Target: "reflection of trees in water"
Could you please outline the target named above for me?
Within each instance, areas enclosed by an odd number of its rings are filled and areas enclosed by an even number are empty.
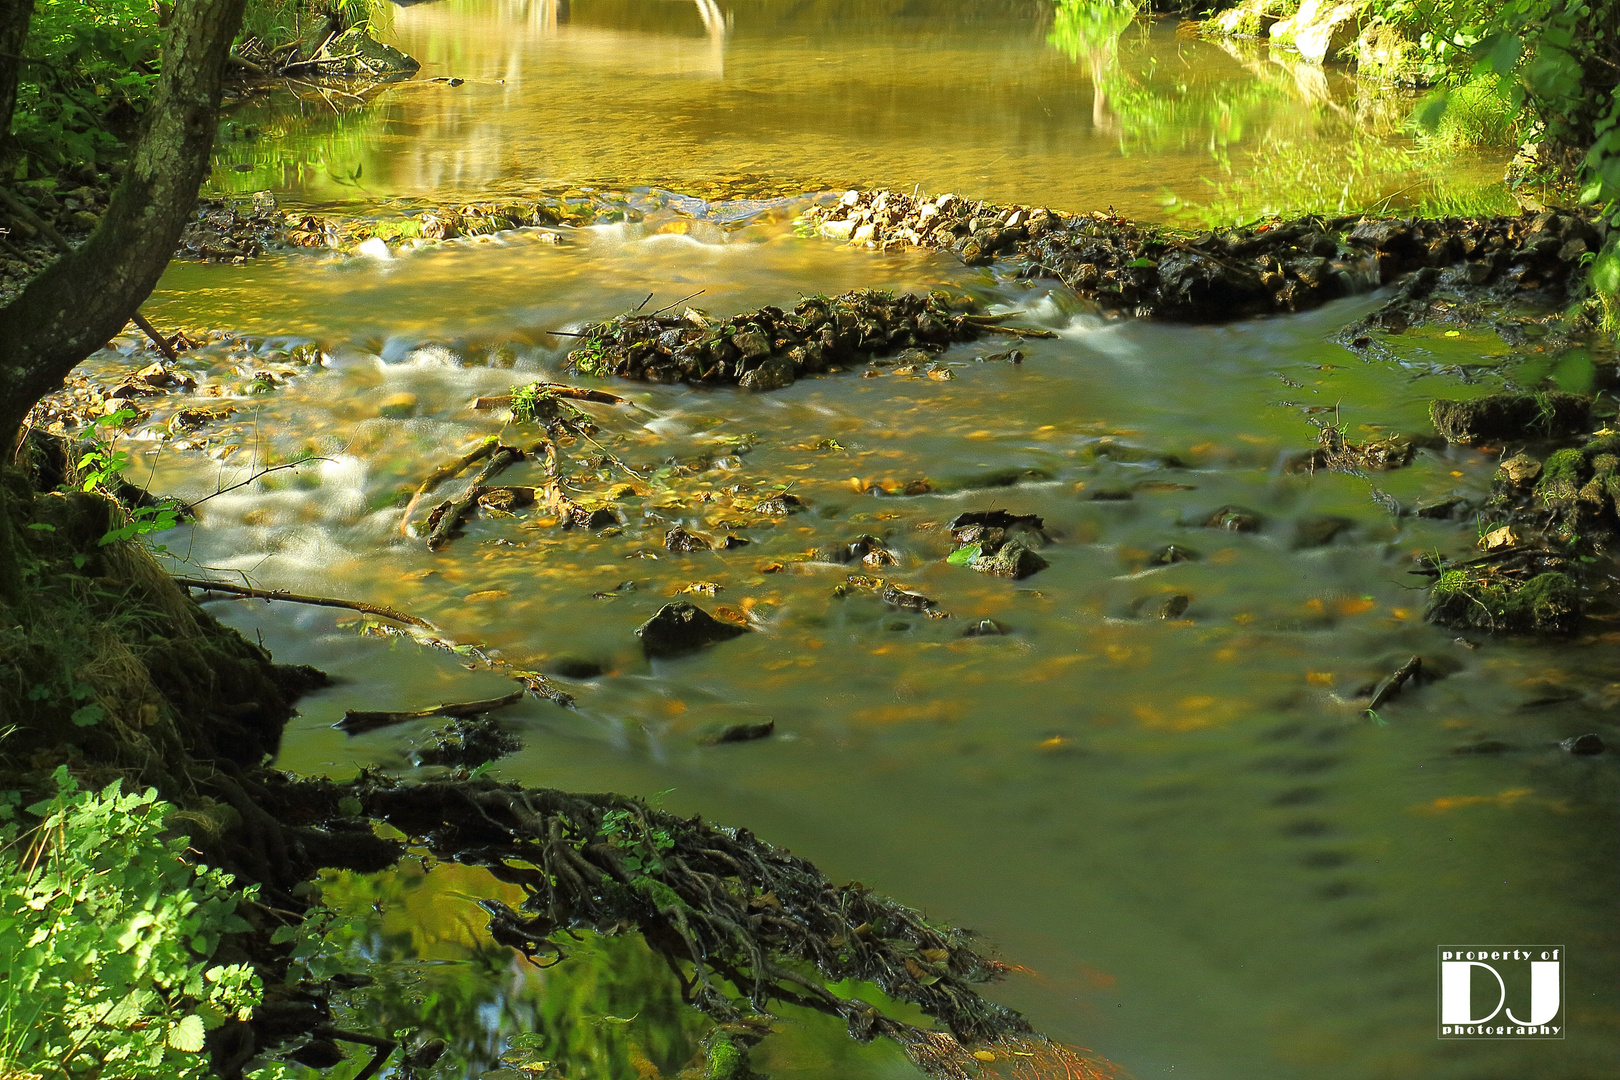
[[[408,862],[395,871],[377,875],[336,874],[324,883],[325,902],[340,912],[331,938],[347,955],[373,962],[376,982],[354,994],[339,1025],[385,1034],[412,1027],[429,1037],[445,1038],[463,1071],[473,1076],[501,1064],[501,1054],[515,1043],[527,1057],[552,1061],[564,1076],[616,1077],[675,1073],[692,1058],[710,1021],[681,1002],[679,984],[638,935],[610,938],[591,935],[578,945],[568,944],[569,960],[543,971],[521,960],[511,949],[491,944],[474,897],[492,895],[502,888],[482,870],[446,864],[426,873]],[[458,1071],[440,1066],[440,1076]]]
[[[1469,198],[1482,198],[1479,178],[1458,187],[1449,161],[1413,158],[1406,128],[1413,97],[1407,92],[1359,81],[1259,43],[1178,41],[1177,58],[1196,62],[1172,65],[1146,46],[1146,35],[1129,33],[1141,7],[1137,0],[1059,0],[1047,43],[1087,67],[1094,87],[1092,125],[1117,138],[1123,154],[1204,150],[1217,164],[1218,176],[1209,183],[1208,201],[1189,200],[1175,205],[1189,215],[1214,222],[1247,219],[1267,213],[1342,212],[1428,200],[1451,204],[1466,190]],[[1236,62],[1237,70],[1210,62],[1211,52]]]

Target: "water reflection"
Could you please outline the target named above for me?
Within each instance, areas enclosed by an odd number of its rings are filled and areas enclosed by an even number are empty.
[[[1179,37],[1169,23],[1136,18],[1132,5],[1089,0],[1053,5],[1033,0],[964,5],[935,0],[827,1],[787,7],[758,0],[447,0],[400,9],[389,35],[425,65],[417,79],[383,88],[362,103],[314,96],[300,103],[281,93],[234,111],[239,130],[258,128],[261,139],[224,147],[214,184],[233,192],[270,188],[318,202],[483,195],[547,182],[652,184],[700,195],[804,192],[858,183],[914,185],[1081,210],[1111,206],[1135,216],[1163,217],[1168,199],[1202,206],[1220,186],[1257,192],[1261,206],[1299,195],[1297,184],[1270,198],[1272,163],[1255,157],[1283,147],[1331,147],[1349,140],[1386,151],[1361,171],[1347,199],[1367,203],[1455,169],[1455,162],[1413,162],[1405,153],[1406,95],[1378,91],[1341,74],[1224,44]],[[1369,127],[1369,105],[1397,119]]]

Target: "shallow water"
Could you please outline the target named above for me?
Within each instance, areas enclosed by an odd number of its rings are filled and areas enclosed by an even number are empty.
[[[523,233],[376,258],[301,254],[230,266],[174,265],[146,313],[156,321],[319,343],[327,360],[270,394],[230,399],[242,410],[203,452],[164,449],[153,486],[192,498],[230,482],[252,461],[311,450],[325,459],[209,500],[197,528],[168,546],[263,584],[396,605],[526,667],[591,661],[603,675],[569,681],[578,709],[529,700],[501,715],[527,744],[495,772],[529,783],[660,796],[665,808],[747,826],[823,866],[983,933],[1020,972],[993,992],[1055,1037],[1091,1048],[1134,1076],[1321,1078],[1605,1075],[1620,1045],[1613,898],[1619,885],[1612,755],[1574,759],[1553,743],[1588,729],[1613,735],[1615,635],[1551,644],[1472,641],[1423,623],[1413,553],[1472,545],[1472,525],[1390,516],[1384,505],[1487,491],[1495,459],[1466,449],[1423,450],[1409,469],[1366,477],[1286,474],[1283,460],[1315,442],[1311,417],[1347,423],[1353,435],[1424,430],[1431,397],[1591,379],[1583,356],[1515,358],[1494,336],[1412,333],[1369,361],[1333,343],[1336,331],[1380,299],[1359,297],[1311,314],[1210,328],[1102,321],[1062,292],[968,268],[941,253],[873,254],[794,235],[788,202],[739,227],[657,210],[640,223],[567,231],[561,247]],[[371,195],[420,198],[536,179],[727,183],[721,174],[892,179],[1073,208],[1153,209],[1160,186],[1193,188],[1216,169],[1197,121],[1139,153],[1093,122],[1086,80],[1023,4],[917,21],[840,5],[731,9],[717,45],[690,4],[495,5],[451,0],[401,10],[393,38],[463,86],[400,86],[356,141]],[[769,393],[615,384],[633,407],[594,406],[599,444],[570,447],[568,468],[587,493],[631,479],[603,455],[640,467],[617,536],[563,531],[541,514],[479,519],[439,554],[399,534],[398,492],[502,423],[471,400],[559,370],[570,329],[654,298],[654,308],[688,294],[716,315],[856,287],[960,290],[1060,333],[1010,363],[994,338],[944,354],[952,379],[850,370]],[[326,610],[226,601],[211,608],[289,662],[318,663],[341,681],[304,702],[278,763],[341,776],[373,763],[404,771],[429,722],[346,738],[329,726],[344,712],[489,697],[504,681],[411,642],[360,635],[355,619]],[[1569,1038],[1560,1042],[1451,1043],[1434,1039],[1437,945],[1558,941],[1568,949]],[[464,879],[383,884],[397,913],[367,953],[483,968],[464,931],[421,931],[424,918],[481,926]],[[952,516],[993,506],[1046,518],[1050,568],[1017,584],[945,564]],[[506,987],[465,1038],[494,1048],[534,1018],[576,971],[582,1007],[623,1018],[636,1009],[590,981],[632,961],[618,954],[535,978],[490,959]],[[721,586],[695,602],[745,613],[756,632],[687,660],[648,663],[631,631],[694,581]],[[885,537],[901,564],[878,572],[935,599],[953,618],[929,620],[835,588],[855,568],[795,560],[866,533]],[[776,1075],[908,1075],[894,1053],[851,1050],[836,1030],[794,1025],[762,1051]],[[1192,83],[1252,89],[1256,78],[1214,46],[1156,30],[1143,47],[1190,64]],[[1354,694],[1416,653],[1446,676],[1367,716]],[[256,363],[241,347],[214,346],[189,363],[234,390]],[[752,541],[726,553],[671,555],[661,537],[673,525]],[[701,746],[705,732],[769,716],[777,735],[757,744]],[[636,1045],[690,1048],[654,1001]],[[1228,504],[1258,512],[1263,528],[1243,535],[1201,526]],[[1308,127],[1312,109],[1282,98],[1250,123]],[[774,520],[752,508],[783,483],[809,508]],[[624,1056],[587,1060],[572,1075],[634,1075]],[[971,153],[947,139],[947,113],[977,123]],[[1323,547],[1301,533],[1325,515],[1350,523]],[[319,201],[334,189],[288,176],[291,195]],[[1168,543],[1200,556],[1168,567],[1149,560]],[[1043,119],[1030,94],[1068,102],[1064,119]],[[1011,632],[966,639],[963,628],[988,617]],[[1498,755],[1453,752],[1485,738],[1511,745]],[[1176,592],[1191,600],[1179,619],[1154,614]],[[973,173],[1000,146],[1017,167]],[[650,134],[634,146],[608,136],[638,125]],[[679,104],[691,128],[653,122]],[[884,495],[926,477],[931,494]],[[835,123],[829,85],[848,100]]]

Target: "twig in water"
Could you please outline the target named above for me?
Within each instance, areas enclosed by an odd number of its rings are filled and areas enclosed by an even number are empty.
[[[475,463],[490,455],[500,445],[497,436],[488,436],[458,459],[438,467],[423,480],[407,504],[399,526],[399,535],[409,535],[408,526],[413,512],[421,499],[445,481],[454,477]]]
[[[700,289],[666,306],[648,314],[648,318],[654,317],[706,292],[706,289]]]
[[[291,468],[295,468],[313,461],[332,462],[329,458],[312,456],[264,468],[245,479],[228,486],[221,488],[189,504],[187,508],[193,508],[210,499],[248,485],[268,474]]]
[[[1419,674],[1422,667],[1421,656],[1413,656],[1403,665],[1379,684],[1368,706],[1368,712],[1373,713],[1389,699],[1399,694],[1405,683]]]

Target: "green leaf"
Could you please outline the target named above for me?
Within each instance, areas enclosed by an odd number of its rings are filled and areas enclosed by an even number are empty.
[[[983,547],[979,544],[972,544],[959,548],[948,555],[946,560],[949,565],[958,566],[966,565],[981,554]]]
[[[172,1049],[193,1053],[200,1052],[204,1046],[205,1026],[202,1018],[196,1015],[189,1015],[169,1030],[166,1042]]]
[[[356,817],[363,813],[363,805],[359,799],[351,795],[340,799],[338,803],[338,809],[347,816]]]
[[[79,708],[70,714],[70,719],[74,725],[81,727],[92,726],[102,721],[105,717],[104,710],[97,703],[90,703]]]
[[[26,528],[30,530],[49,532],[53,532],[57,531],[55,526],[49,523],[42,522],[30,523]]]

